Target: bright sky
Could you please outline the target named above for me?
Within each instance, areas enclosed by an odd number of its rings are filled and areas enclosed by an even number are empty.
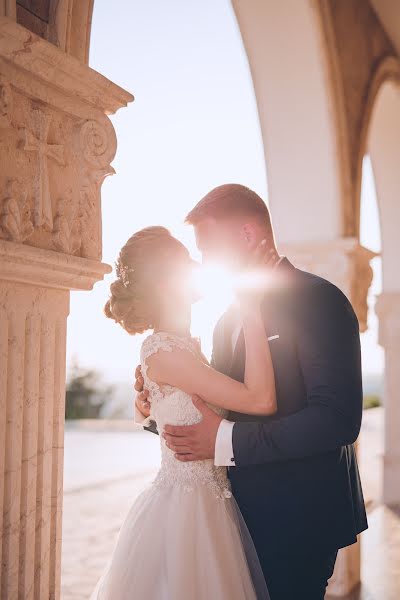
[[[266,173],[256,107],[247,61],[229,0],[177,0],[161,1],[120,0],[115,2],[111,19],[108,0],[95,0],[89,65],[135,95],[135,101],[112,117],[118,140],[118,149],[113,165],[118,174],[105,180],[102,190],[103,241],[103,261],[113,265],[120,249],[133,232],[147,225],[164,224],[188,246],[193,256],[198,259],[191,228],[182,224],[185,214],[211,188],[222,183],[235,182],[246,184],[267,200]],[[113,272],[89,292],[72,292],[68,329],[67,356],[68,364],[74,354],[82,365],[98,369],[107,381],[126,381],[132,378],[143,336],[130,336],[102,313],[110,282],[115,278]],[[211,296],[197,305],[193,312],[192,335],[201,335],[203,348],[210,355],[212,330],[217,317],[224,309],[224,299]],[[363,189],[363,228],[369,248],[379,243],[379,231],[374,199],[373,178],[366,176]],[[363,336],[365,370],[375,372],[381,370],[382,356],[376,345],[376,323],[371,319],[372,331]]]

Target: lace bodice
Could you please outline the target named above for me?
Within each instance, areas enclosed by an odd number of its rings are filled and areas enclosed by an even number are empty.
[[[199,356],[194,340],[163,332],[158,332],[148,336],[143,342],[141,350],[141,364],[145,388],[149,390],[149,399],[151,406],[151,417],[156,421],[158,430],[161,434],[165,424],[178,425],[190,425],[201,421],[201,414],[193,404],[189,394],[171,385],[159,385],[150,379],[147,373],[148,367],[146,359],[159,350],[170,351],[177,349],[185,349]],[[211,487],[218,498],[226,498],[232,495],[226,467],[216,467],[212,459],[199,461],[181,462],[175,458],[174,454],[166,445],[164,438],[160,435],[161,451],[161,468],[154,481],[154,485],[164,486],[179,485],[188,491],[193,491],[195,484],[200,483]],[[208,405],[216,412],[222,416],[226,416],[227,411],[218,407]]]

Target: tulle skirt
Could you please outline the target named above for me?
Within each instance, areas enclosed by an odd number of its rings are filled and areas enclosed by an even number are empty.
[[[264,578],[254,545],[234,497],[218,499],[211,488],[198,482],[190,492],[177,485],[162,487],[151,485],[138,496],[129,510],[117,536],[113,551],[106,566],[91,595],[89,600],[268,600],[269,596]]]

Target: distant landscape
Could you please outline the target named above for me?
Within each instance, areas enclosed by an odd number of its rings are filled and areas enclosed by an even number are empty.
[[[363,389],[365,395],[377,395],[383,399],[383,391],[384,379],[383,374],[367,374],[363,375]]]
[[[99,412],[98,418],[117,419],[133,419],[134,413],[134,395],[133,382],[122,382],[118,383],[113,383],[109,395],[104,397],[104,393],[102,392],[104,402]],[[383,375],[375,374],[369,374],[364,376],[363,381],[363,385],[365,401],[365,407],[372,407],[382,403],[383,395]]]
[[[66,390],[66,403],[65,418],[73,420],[83,418],[102,419],[134,419],[134,402],[135,398],[134,381],[121,381],[105,380],[101,371],[95,368],[84,368],[76,356],[69,366]],[[373,408],[383,403],[383,374],[363,374],[364,408]]]

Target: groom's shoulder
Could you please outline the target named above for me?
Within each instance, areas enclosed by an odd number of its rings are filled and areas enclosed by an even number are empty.
[[[307,290],[324,286],[332,287],[338,289],[337,286],[327,279],[319,275],[297,268],[295,268],[295,276],[296,282],[301,289]]]
[[[335,284],[322,276],[300,269],[296,268],[296,287],[300,298],[312,305],[323,303],[327,308],[331,305],[345,305],[347,309],[351,312],[353,311],[350,301],[344,292]]]

